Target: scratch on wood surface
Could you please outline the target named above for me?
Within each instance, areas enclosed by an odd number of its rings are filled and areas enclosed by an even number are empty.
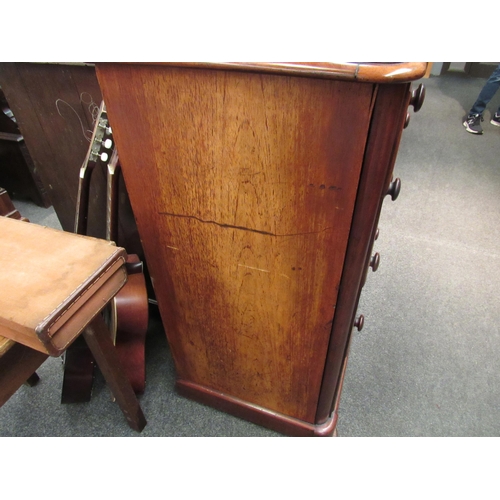
[[[254,270],[261,271],[261,272],[270,273],[270,271],[254,267],[248,266],[246,265],[238,264],[238,267],[242,267]]]
[[[292,279],[290,277],[284,274],[280,273],[280,276],[282,276],[288,279]]]
[[[180,218],[184,218],[193,219],[198,221],[202,223],[214,224],[222,228],[237,229],[256,233],[266,235],[278,237],[289,237],[311,235],[316,234],[320,234],[333,228],[331,227],[327,227],[323,229],[318,231],[314,231],[297,233],[293,233],[279,234],[271,232],[248,228],[241,226],[234,225],[221,223],[211,220],[205,220],[200,218],[196,216],[180,214],[171,213],[167,212],[158,212],[158,215],[162,215]]]
[[[173,247],[173,246],[166,245],[166,247],[174,250],[178,250],[178,248],[177,247]]]

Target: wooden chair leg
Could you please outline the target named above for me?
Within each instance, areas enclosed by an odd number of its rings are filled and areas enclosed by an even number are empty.
[[[83,335],[112,393],[126,418],[128,423],[131,428],[139,432],[144,428],[147,423],[131,384],[121,366],[110,336],[109,330],[101,316],[100,314],[83,330]]]
[[[15,343],[7,352],[0,357],[0,407],[23,385],[48,357],[48,355],[34,350],[21,344]]]

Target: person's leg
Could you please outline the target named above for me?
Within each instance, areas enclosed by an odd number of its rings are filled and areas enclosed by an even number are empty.
[[[500,106],[495,113],[491,118],[490,123],[496,126],[499,126],[500,128]]]
[[[467,131],[468,132],[474,134],[482,134],[483,132],[481,125],[483,119],[482,115],[486,107],[497,91],[500,86],[500,64],[492,73],[483,87],[480,93],[468,114],[464,119],[463,124]],[[491,120],[492,124],[500,126],[500,108]]]
[[[474,104],[469,112],[469,116],[474,115],[482,115],[487,105],[493,97],[497,91],[500,86],[500,64],[493,72],[482,89]]]
[[[463,125],[466,129],[467,132],[474,134],[482,134],[483,130],[481,124],[483,118],[481,114],[474,115],[469,115],[464,118]]]

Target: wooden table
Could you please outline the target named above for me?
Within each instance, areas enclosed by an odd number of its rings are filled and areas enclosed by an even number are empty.
[[[97,63],[96,71],[113,129],[125,179],[178,376],[177,388],[181,394],[289,435],[333,435],[337,419],[337,407],[352,326],[362,327],[362,318],[355,318],[360,293],[369,265],[376,269],[379,257],[371,255],[383,199],[389,191],[395,200],[400,188],[399,179],[392,183],[392,171],[410,103],[418,110],[424,95],[420,88],[412,94],[410,82],[425,75],[426,64],[241,63],[129,64]]]

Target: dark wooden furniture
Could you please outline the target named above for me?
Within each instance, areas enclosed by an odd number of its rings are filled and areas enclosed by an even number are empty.
[[[106,241],[74,234],[33,224],[7,217],[0,217],[0,264],[3,270],[0,292],[0,407],[22,385],[49,356],[60,356],[80,335],[84,337],[130,427],[139,432],[145,427],[146,421],[131,385],[123,370],[111,340],[110,334],[100,313],[126,283],[128,277],[125,267],[126,251]]]
[[[308,436],[334,434],[337,418],[337,409],[352,327],[362,328],[363,319],[355,314],[368,267],[377,268],[379,258],[371,253],[382,203],[387,194],[396,199],[401,183],[391,177],[401,134],[408,121],[408,106],[420,107],[424,94],[421,87],[412,94],[410,82],[424,76],[427,64],[239,63],[118,64],[98,63],[96,69],[122,162],[122,167],[177,371],[177,389],[181,394],[286,434]]]
[[[93,64],[74,63],[47,64],[39,63],[12,63],[0,62],[0,84],[9,106],[12,111],[37,174],[64,230],[73,231],[74,227],[80,167],[85,158],[94,126],[93,121],[102,99]],[[91,177],[88,235],[102,238],[106,237],[106,168],[100,165]],[[143,260],[143,252],[125,186],[120,182],[118,244],[126,248],[129,253],[138,254]]]
[[[27,149],[25,142],[12,112],[1,88],[0,89],[0,185],[4,187],[11,195],[21,199],[28,199],[42,207],[46,207],[50,206],[50,201]]]

